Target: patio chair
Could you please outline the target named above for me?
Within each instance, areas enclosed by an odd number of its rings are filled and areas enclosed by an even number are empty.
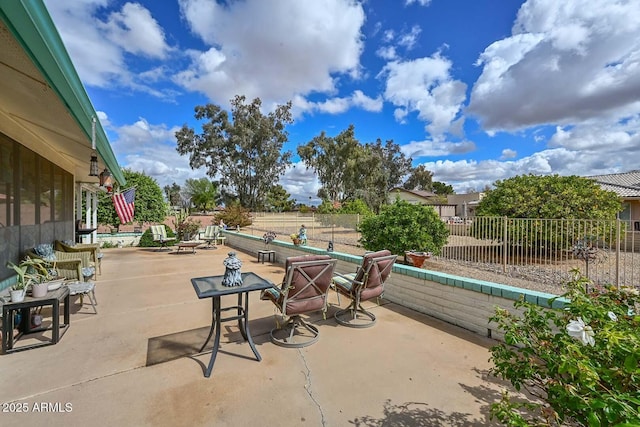
[[[80,244],[73,242],[56,240],[54,243],[54,249],[58,251],[64,252],[75,253],[84,251],[89,252],[91,260],[96,268],[99,274],[101,274],[101,261],[103,254],[100,249],[100,244]]]
[[[327,255],[314,255],[312,256],[300,256],[287,258],[285,265],[285,274],[283,282],[280,288],[271,288],[263,291],[261,299],[272,301],[287,320],[285,324],[272,329],[270,333],[271,340],[274,344],[285,347],[294,348],[304,347],[315,343],[319,337],[319,332],[317,327],[306,322],[301,318],[301,314],[322,310],[325,317],[327,308],[327,293],[330,288],[331,280],[337,260],[333,259]]]
[[[204,248],[212,248],[210,247],[216,248],[217,238],[219,233],[218,226],[211,225],[207,225],[205,229],[204,234],[199,238],[207,242],[207,246]],[[213,246],[212,244],[213,241]]]
[[[177,239],[175,238],[171,238],[167,237],[165,225],[161,224],[159,225],[150,225],[151,232],[153,236],[153,240],[160,243],[160,249],[165,248],[169,249],[169,245]]]
[[[40,244],[34,248],[25,252],[25,256],[42,259],[50,263],[50,267],[55,269],[58,277],[70,280],[84,281],[83,271],[83,266],[89,266],[84,268],[89,268],[90,261],[88,252],[76,253],[70,253],[54,250],[52,244]],[[91,270],[85,270],[88,275]]]
[[[345,309],[337,311],[334,316],[338,323],[345,326],[362,328],[374,326],[376,319],[375,315],[362,307],[361,302],[382,296],[384,289],[384,283],[388,279],[397,256],[386,250],[381,251],[369,253],[364,256],[362,264],[355,273],[345,275],[339,274],[334,275],[332,285],[339,295],[341,294],[351,299],[350,305]]]

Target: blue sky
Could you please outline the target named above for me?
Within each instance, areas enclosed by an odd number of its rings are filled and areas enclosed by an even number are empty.
[[[596,175],[636,170],[640,145],[640,6],[639,0],[242,0],[116,1],[108,0],[44,0],[93,103],[121,166],[149,174],[162,186],[204,176],[205,170],[190,170],[187,158],[177,154],[174,133],[184,124],[200,129],[193,116],[194,107],[209,102],[227,107],[235,94],[261,98],[265,111],[292,100],[295,123],[288,127],[289,141],[285,148],[293,152],[322,131],[334,136],[352,124],[361,143],[392,139],[416,165],[422,164],[434,173],[434,179],[452,185],[458,193],[482,189],[496,181],[520,174]],[[313,172],[300,164],[289,169],[279,182],[299,201],[317,203],[315,196],[319,185]]]

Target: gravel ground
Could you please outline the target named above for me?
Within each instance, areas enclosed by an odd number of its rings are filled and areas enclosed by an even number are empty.
[[[425,261],[423,268],[430,270],[496,283],[549,293],[556,295],[564,293],[562,284],[568,280],[569,276],[555,270],[538,267],[518,266],[511,266],[507,272],[503,274],[501,265],[476,263],[470,266],[470,263],[460,262],[436,257]],[[362,247],[338,243],[334,245],[334,250],[355,255],[363,255],[365,251]],[[321,248],[326,247],[326,242],[309,240],[309,245]]]

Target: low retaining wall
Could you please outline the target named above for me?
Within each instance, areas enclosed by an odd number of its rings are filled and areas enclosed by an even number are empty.
[[[555,295],[530,290],[437,272],[400,264],[395,264],[391,275],[385,285],[384,299],[486,336],[502,339],[501,333],[495,329],[496,325],[489,322],[489,318],[494,315],[496,306],[513,311],[513,303],[521,298],[538,305],[549,308],[562,308],[566,301],[559,299],[551,302]],[[259,250],[268,249],[276,251],[276,263],[284,264],[285,258],[298,255],[327,254],[338,260],[336,271],[343,273],[355,272],[362,262],[362,257],[305,246],[296,246],[291,243],[276,240],[266,246],[261,238],[239,232],[225,232],[227,245],[243,252],[256,255]]]
[[[113,246],[125,247],[130,246],[137,246],[143,233],[123,232],[124,233],[104,234],[97,234],[97,241],[102,247],[104,243],[108,243]]]

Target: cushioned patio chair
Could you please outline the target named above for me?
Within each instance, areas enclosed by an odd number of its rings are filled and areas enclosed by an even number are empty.
[[[39,258],[49,262],[51,268],[55,269],[58,277],[73,280],[84,281],[86,274],[88,278],[95,273],[95,269],[91,270],[91,263],[88,252],[74,253],[70,253],[54,250],[52,244],[41,244],[30,250],[26,251],[25,255],[34,258]]]
[[[159,225],[150,225],[151,232],[153,236],[153,240],[160,243],[160,249],[165,248],[169,249],[169,244],[172,244],[177,238],[171,238],[167,237],[165,225],[161,224]]]
[[[95,314],[97,314],[96,306],[98,303],[95,294],[95,283],[87,281],[95,276],[96,269],[91,260],[89,251],[66,252],[55,250],[53,244],[41,244],[28,251],[24,255],[34,258],[39,258],[49,262],[50,268],[55,269],[57,278],[64,278],[71,282],[67,283],[71,295],[80,295],[80,305],[84,304],[84,295],[88,296],[90,302],[93,308]]]
[[[103,254],[100,249],[100,244],[80,244],[73,242],[65,242],[57,240],[54,243],[54,249],[63,252],[67,252],[72,253],[81,252],[85,251],[90,253],[90,257],[99,274],[101,274],[101,261]]]
[[[334,275],[332,285],[338,293],[351,299],[350,305],[345,309],[337,311],[334,316],[338,323],[345,326],[362,328],[373,326],[376,321],[375,315],[362,307],[361,302],[382,296],[384,289],[384,284],[390,274],[397,257],[387,250],[383,250],[366,254],[361,265],[355,273],[345,275],[339,274]]]
[[[300,315],[321,310],[324,318],[327,308],[327,295],[337,260],[333,259],[327,255],[314,255],[312,256],[300,256],[287,258],[285,265],[285,276],[280,288],[271,288],[263,291],[262,299],[269,300],[275,304],[287,321],[283,326],[274,328],[270,333],[271,341],[278,346],[298,348],[307,346],[316,342],[319,337],[318,327],[305,322]]]

